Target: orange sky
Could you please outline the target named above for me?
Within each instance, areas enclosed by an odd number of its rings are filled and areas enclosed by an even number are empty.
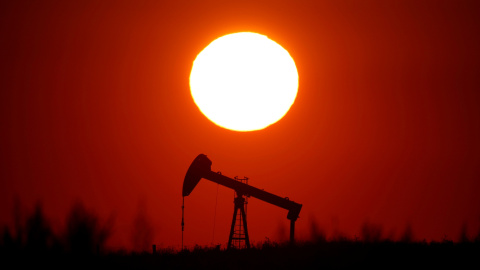
[[[248,176],[252,185],[282,196],[287,196],[303,205],[297,225],[297,237],[307,239],[313,220],[333,236],[338,231],[350,237],[357,235],[363,222],[382,224],[385,236],[398,237],[409,223],[418,239],[457,239],[463,224],[467,224],[469,234],[473,236],[480,228],[480,58],[480,26],[478,1],[244,1],[234,4],[229,1],[140,1],[3,1],[0,5],[0,224],[12,224],[13,198],[18,197],[27,213],[37,201],[42,201],[45,213],[55,228],[62,228],[66,215],[75,200],[80,200],[103,219],[115,218],[114,233],[109,244],[113,247],[131,247],[131,230],[136,215],[142,207],[154,229],[153,242],[161,247],[180,246],[181,188],[186,169],[198,154],[204,153],[213,161],[212,169],[228,176]],[[190,96],[188,79],[192,63],[198,53],[216,37],[239,31],[251,31],[266,35],[286,48],[295,60],[299,74],[299,94],[289,113],[280,121],[264,130],[248,133],[240,133],[219,128],[201,114]],[[233,191],[219,187],[215,232],[213,236],[216,184],[203,180],[186,200],[185,244],[227,243],[233,207]],[[288,232],[287,212],[251,198],[248,207],[249,232],[252,241],[278,240]]]

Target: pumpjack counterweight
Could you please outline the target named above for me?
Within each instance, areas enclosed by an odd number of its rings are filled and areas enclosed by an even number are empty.
[[[190,166],[186,174],[183,185],[182,196],[188,196],[202,178],[209,180],[223,186],[233,189],[236,193],[238,198],[244,199],[243,196],[255,197],[255,198],[288,210],[287,219],[290,219],[290,242],[294,243],[294,234],[295,222],[299,216],[302,205],[286,198],[284,198],[235,180],[217,173],[211,171],[211,166],[212,162],[204,154],[200,154],[195,159]],[[235,201],[234,215],[232,225],[234,227],[237,211],[243,211],[243,224],[245,229],[246,239],[248,238],[248,233],[244,208],[244,201],[239,200],[238,205]],[[232,238],[232,229],[231,231],[229,241],[229,249]],[[247,241],[247,248],[249,246],[248,240]]]

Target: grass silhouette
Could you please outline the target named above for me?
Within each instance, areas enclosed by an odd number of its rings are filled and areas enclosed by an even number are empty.
[[[12,263],[17,268],[36,267],[41,266],[53,269],[59,268],[118,269],[261,269],[341,269],[362,267],[373,268],[426,268],[430,269],[440,267],[464,268],[468,267],[474,269],[480,265],[478,258],[480,250],[480,242],[470,242],[454,243],[450,242],[414,243],[383,241],[379,242],[343,241],[323,241],[321,242],[305,242],[292,246],[287,244],[267,243],[250,249],[234,250],[220,250],[215,248],[199,247],[178,252],[171,250],[162,250],[155,254],[145,252],[141,253],[109,252],[101,254],[43,253],[10,253],[8,257],[1,258],[3,263]],[[2,257],[7,254],[2,252]]]
[[[364,267],[369,268],[396,268],[470,268],[474,269],[480,267],[480,236],[468,238],[463,227],[461,241],[453,242],[445,236],[443,241],[439,242],[414,241],[412,228],[408,226],[398,242],[382,238],[382,226],[366,223],[362,226],[360,236],[353,239],[342,237],[327,239],[323,231],[312,227],[312,241],[298,242],[294,245],[274,242],[267,239],[250,249],[234,250],[222,250],[217,247],[209,247],[195,246],[190,249],[179,251],[169,248],[159,250],[155,253],[145,252],[108,251],[104,249],[104,245],[111,233],[111,224],[101,224],[98,218],[80,203],[75,203],[68,216],[64,233],[59,236],[54,234],[45,218],[40,204],[37,204],[32,214],[25,220],[25,224],[17,224],[16,235],[12,234],[8,228],[4,228],[0,244],[0,259],[3,268],[7,267],[16,269],[45,267],[49,269],[177,269],[339,269]]]

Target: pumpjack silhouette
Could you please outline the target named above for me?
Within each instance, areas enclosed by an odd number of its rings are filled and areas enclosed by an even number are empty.
[[[237,214],[239,210],[241,218],[238,222],[243,222],[244,232],[241,239],[245,241],[246,247],[250,248],[245,207],[245,197],[253,197],[282,208],[288,210],[287,219],[290,219],[290,243],[294,244],[294,239],[295,223],[299,216],[302,205],[291,200],[287,197],[283,198],[252,186],[211,171],[212,162],[203,154],[199,154],[194,160],[190,166],[185,176],[183,185],[182,196],[185,197],[190,194],[202,178],[209,180],[223,186],[233,189],[237,195],[234,201],[234,211],[230,234],[227,248],[233,248],[232,241],[237,240],[234,238],[236,221],[238,216]],[[183,213],[182,214],[182,232],[184,224]],[[183,235],[182,237],[182,246],[183,244]]]

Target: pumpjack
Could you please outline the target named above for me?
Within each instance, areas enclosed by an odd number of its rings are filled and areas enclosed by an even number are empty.
[[[253,197],[282,208],[288,210],[287,219],[290,219],[290,243],[294,244],[294,239],[295,223],[299,215],[302,205],[291,200],[287,197],[283,198],[252,186],[232,179],[216,172],[211,171],[212,162],[203,154],[199,154],[191,164],[185,176],[183,185],[182,196],[184,197],[190,195],[190,194],[202,178],[209,180],[223,186],[233,189],[237,195],[234,201],[235,206],[230,235],[229,237],[228,248],[232,248],[232,238],[236,219],[237,211],[241,212],[244,226],[246,247],[250,248],[245,212],[244,207],[245,197]],[[184,224],[183,213],[182,215],[182,233]],[[182,235],[182,246],[183,244],[183,233]]]

